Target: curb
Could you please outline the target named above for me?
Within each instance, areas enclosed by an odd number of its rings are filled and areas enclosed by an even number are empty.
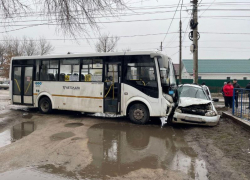
[[[225,112],[224,113],[223,111],[222,116],[228,118],[232,120],[236,123],[242,126],[248,130],[250,131],[250,122],[245,120],[239,119],[241,118],[236,117],[229,113]]]

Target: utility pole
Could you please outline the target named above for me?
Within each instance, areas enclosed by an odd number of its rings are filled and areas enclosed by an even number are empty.
[[[198,26],[196,25],[194,29],[193,30],[193,41],[194,45],[193,60],[193,83],[198,84]],[[197,13],[198,9],[197,2],[199,0],[194,0],[192,1],[193,3],[193,16],[194,24],[199,24],[198,23],[198,18]]]
[[[163,49],[162,43],[161,41],[160,50],[161,52]]]
[[[182,67],[181,69],[182,65],[182,22],[180,18],[180,25],[179,23],[180,28],[179,37],[179,84],[181,84],[182,78],[181,76],[182,72],[181,74]]]

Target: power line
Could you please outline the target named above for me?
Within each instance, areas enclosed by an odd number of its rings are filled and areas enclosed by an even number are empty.
[[[172,37],[165,47],[168,47],[168,45],[175,41],[178,37],[178,35],[173,35]],[[184,24],[187,18],[188,20],[188,17],[185,17],[185,21],[183,22]],[[178,29],[179,31],[179,28]]]
[[[118,36],[116,37],[125,38],[136,37],[151,36],[162,35],[167,33],[153,33],[151,34],[144,34],[134,35]],[[76,38],[60,39],[46,39],[44,40],[49,40],[53,41],[51,40],[55,41],[60,40],[58,41],[64,40],[62,41],[69,40],[79,40],[83,39],[81,40],[92,39],[100,39],[95,37],[91,37],[89,38]],[[169,34],[180,33],[178,32],[169,32]],[[1,41],[8,41],[6,40],[0,40]],[[33,40],[36,41],[40,41],[38,40]],[[20,41],[22,41],[21,39]]]
[[[246,49],[250,50],[250,48],[242,48],[238,47],[240,48],[236,47],[200,47],[198,48],[209,49]],[[186,47],[190,47],[188,46],[183,46]]]
[[[128,14],[129,13],[125,14],[117,14],[113,13],[112,15],[108,16],[102,16],[92,17],[94,18],[98,18],[113,17],[128,16],[143,15],[154,14],[170,12],[176,12],[173,10],[174,11],[170,10],[172,11],[155,11],[151,12],[153,11],[141,12],[136,12]],[[17,17],[11,17],[7,18],[5,17],[1,18],[0,16],[0,19],[2,19],[6,21],[8,19],[14,20],[12,19],[16,18],[33,17],[35,16],[40,17],[47,17],[47,15],[43,14],[29,14],[31,15],[20,16],[20,15]],[[249,9],[208,9],[211,11],[250,11]],[[181,10],[182,11],[189,11],[187,10]],[[77,19],[80,19],[76,17],[74,17]],[[179,10],[177,10],[177,11],[181,11]],[[83,17],[82,19],[84,19]]]
[[[153,6],[135,7],[130,7],[126,10],[122,10],[124,11],[139,10],[156,9],[169,8],[173,8],[177,7],[178,8],[179,4],[177,5],[169,5]],[[27,14],[31,14],[30,15],[32,18],[35,14],[42,15],[46,15],[41,11],[35,11],[31,12],[17,13],[12,13],[12,15],[17,15],[18,18],[23,17],[28,17]],[[208,7],[203,13],[208,10],[211,6],[213,4],[215,4],[216,5],[217,3],[212,2],[211,4],[207,5],[204,3],[202,3],[202,6],[208,6]],[[228,4],[229,5],[242,5],[242,6],[246,5],[250,5],[248,2],[245,2],[245,4],[241,4],[237,3],[233,4]],[[247,9],[217,9],[220,10],[249,10]],[[190,3],[186,3],[188,4],[184,4],[182,5],[186,7],[190,6]],[[69,11],[72,12],[82,12],[78,10],[73,10],[75,11]],[[227,5],[224,3],[218,3],[218,4],[225,5]],[[113,8],[112,10],[120,10],[119,8],[117,9]],[[53,14],[56,14],[61,12],[53,12]],[[20,16],[21,14],[25,14],[27,16]],[[12,16],[11,19],[16,18]],[[199,6],[201,4],[200,2]],[[0,14],[0,15],[4,15],[2,14]],[[4,17],[5,19],[7,18],[5,17]],[[94,11],[96,10],[91,10]],[[170,11],[173,12],[175,11]],[[176,10],[178,11],[180,10]]]
[[[138,12],[134,11],[133,13],[114,13],[111,15],[106,15],[108,16],[103,15],[99,16],[93,16],[93,18],[100,18],[113,17],[128,16],[143,15],[154,14],[161,13],[172,12],[176,12],[173,10],[169,10],[171,11],[150,11]],[[35,16],[38,17],[44,17],[42,18],[46,17],[46,19],[48,15],[42,14],[29,14],[31,15],[20,16],[20,15],[17,17],[6,17],[8,18],[4,17],[2,19],[0,15],[0,19],[7,20],[5,19],[9,19],[13,20],[15,18],[33,17]],[[183,10],[181,11],[185,11],[187,10]],[[73,17],[76,18],[78,17]],[[82,19],[84,19],[83,17]]]
[[[182,39],[182,42],[184,42],[184,38],[185,39],[188,28],[189,24],[189,21],[188,21],[185,32],[184,31],[184,35]],[[167,48],[169,44],[168,44],[163,48]],[[192,15],[190,15],[189,20],[191,19]],[[171,41],[174,42],[180,42],[178,41]],[[186,18],[188,18],[187,16]]]
[[[250,11],[250,9],[244,9],[240,8],[242,9],[205,9],[206,10],[205,11],[209,10],[207,11]],[[205,10],[203,9],[201,9],[199,10]],[[204,13],[205,12],[201,13],[204,14]],[[200,16],[201,16],[201,15],[200,14]]]
[[[162,42],[164,42],[167,35],[169,31],[172,24],[173,20],[175,17],[177,11],[180,3],[182,1],[180,0],[179,1],[178,5],[176,9],[173,17],[170,24],[166,34]]]
[[[204,12],[203,10],[203,12],[199,17],[199,18],[211,7],[216,0],[214,0],[208,7]]]
[[[32,25],[31,25],[24,27],[11,30],[5,31],[0,32],[0,34],[5,33],[16,31],[28,28],[37,26],[49,24],[47,23],[42,23],[44,24]]]
[[[153,21],[171,20],[173,19],[171,18],[164,18],[162,19],[143,19],[135,20],[115,21],[100,21],[95,23],[98,24],[104,24],[108,23],[106,24],[113,23],[123,23],[138,22]],[[58,25],[60,24],[46,23],[40,24],[40,23],[38,24],[28,24],[31,25],[36,25],[34,26],[39,25]],[[17,24],[13,25],[8,25],[9,27],[22,26],[27,26],[27,24]],[[70,23],[73,24],[90,24],[88,23]],[[4,25],[0,26],[1,27],[5,27],[7,26],[2,26]],[[178,19],[180,18],[175,18]]]
[[[250,33],[244,33],[238,32],[234,33],[228,32],[202,32],[200,33],[207,34],[224,34],[237,35],[250,35]]]
[[[240,18],[244,17],[249,18],[250,16],[202,16],[202,18],[220,19],[237,20],[249,20],[247,19],[235,19],[236,18]],[[28,22],[47,22],[50,20],[26,20],[24,21],[12,21],[8,23],[11,23]],[[163,18],[164,19],[146,19],[145,21],[156,20],[169,20],[173,18]],[[105,16],[101,17],[93,17],[98,19],[99,18],[112,17],[114,16]],[[21,26],[19,25],[7,25],[3,26],[0,26],[0,27],[15,26]],[[162,11],[159,11],[161,12],[155,12],[151,14],[164,13],[166,12]],[[132,14],[130,15],[127,16],[142,15],[146,15],[144,14]],[[127,22],[139,21],[143,21],[145,20],[131,20]],[[49,21],[56,21],[56,19],[52,19]],[[74,18],[77,19],[87,19],[85,18]],[[105,22],[96,22],[99,23],[107,23]],[[181,19],[179,18],[174,18],[175,19]],[[121,22],[126,22],[124,21],[120,21]],[[114,22],[118,22],[118,21],[114,21]],[[22,25],[25,26],[27,25]],[[187,18],[186,16],[185,18]],[[232,19],[233,17],[234,19]],[[5,22],[7,23],[9,22]]]
[[[169,9],[174,8],[180,6],[178,5],[161,5],[159,6],[152,6],[136,7],[128,7],[127,9],[113,8],[110,10],[115,10],[119,11],[121,10],[126,11],[143,10],[160,9],[165,9],[163,8]],[[31,11],[33,12],[12,13],[12,15],[18,15],[18,17],[21,17],[19,16],[23,14],[25,15],[30,14],[31,16],[35,14],[40,14],[44,15],[44,12],[42,11]],[[80,10],[73,10],[68,12],[72,13],[77,12],[83,12]],[[57,14],[62,12],[56,11],[55,12],[51,12],[51,14]],[[89,12],[94,12],[98,10],[93,9],[95,10],[89,10]],[[190,4],[185,4],[182,6],[188,7],[189,5]],[[0,14],[0,15],[4,15],[5,14]],[[13,18],[12,16],[11,18]]]

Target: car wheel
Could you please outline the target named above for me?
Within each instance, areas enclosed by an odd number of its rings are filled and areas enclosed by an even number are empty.
[[[50,99],[47,97],[43,97],[39,102],[39,111],[44,114],[47,114],[51,112],[52,110],[52,105]]]
[[[135,104],[131,106],[129,110],[129,117],[132,122],[138,124],[146,124],[149,120],[149,114],[148,110],[146,106],[142,104]]]

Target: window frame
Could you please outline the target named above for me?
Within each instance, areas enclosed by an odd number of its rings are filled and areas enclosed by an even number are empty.
[[[58,78],[58,82],[81,82],[80,79],[80,71],[81,65],[82,57],[77,57],[73,58],[59,58],[59,69]],[[79,76],[78,81],[60,81],[60,77],[59,79],[61,72],[61,66],[60,68],[61,64],[61,61],[66,60],[71,60],[71,59],[75,60],[78,59],[79,60],[79,64],[77,65],[79,65],[79,69],[78,70]]]
[[[158,74],[156,64],[157,63],[155,59],[156,58],[152,58],[148,55],[128,55],[124,57],[123,70],[123,80],[122,82],[131,86],[135,88],[140,91],[146,95],[151,97],[154,98],[159,98],[160,92],[159,87],[160,89],[160,86],[158,80]],[[152,68],[154,69],[155,77],[156,87],[150,86],[144,86],[136,85],[132,84],[133,80],[129,80],[127,79],[128,67],[147,67]],[[147,65],[143,66],[142,65],[128,66],[129,63],[136,63],[134,64],[140,63],[140,61],[141,60],[136,59],[136,60],[133,58],[138,58],[140,56],[144,56],[140,58],[147,58],[146,63],[147,63],[147,61],[150,63],[153,62],[152,66]],[[153,91],[154,88],[157,92],[157,95],[154,95],[146,93],[145,91]],[[135,62],[131,62],[134,60],[135,60]],[[145,60],[143,60],[142,62],[145,62]],[[150,62],[149,61],[150,59]]]
[[[60,59],[54,58],[55,59],[51,58],[47,58],[49,59],[35,59],[40,61],[39,64],[39,81],[51,81],[52,82],[59,81],[59,76],[60,70],[59,66],[60,68],[59,60],[60,62]],[[49,68],[47,69],[57,69],[58,70],[57,79],[53,81],[54,80],[41,80],[41,71],[43,63],[43,61],[49,61]],[[50,61],[52,60],[57,60],[58,62],[58,68],[50,68]]]
[[[96,83],[100,82],[104,82],[104,77],[105,79],[104,75],[105,71],[104,73],[105,56],[94,56],[92,57],[82,57],[80,61],[79,74],[79,82],[96,82]],[[90,69],[100,69],[102,70],[102,80],[100,81],[82,81],[81,77],[82,71],[83,69],[86,70],[88,70],[88,74],[90,73]],[[96,59],[101,59],[102,61],[102,67],[100,68],[93,68],[94,63],[93,62],[94,60],[98,60]],[[86,64],[88,65],[88,68],[83,68],[81,68],[83,67],[81,66],[85,64],[83,62],[87,60],[91,60],[91,62],[92,68],[90,68],[90,64]]]
[[[39,64],[39,70],[38,75],[39,73],[39,79],[34,79],[37,81],[52,81],[50,80],[41,80],[41,73],[42,65],[43,61],[49,61],[49,68],[47,69],[57,69],[58,71],[58,75],[57,80],[53,81],[51,82],[55,82],[55,81],[60,82],[98,82],[104,82],[104,68],[105,60],[106,56],[92,56],[88,57],[80,57],[66,58],[68,57],[62,58],[57,58],[39,59],[33,59],[35,60],[34,64],[35,68],[35,76],[36,78],[37,69],[36,63],[38,60]],[[64,60],[69,60],[71,59],[79,59],[79,71],[78,69],[79,75],[79,81],[60,81],[59,76],[61,72],[61,67],[60,69],[61,61]],[[90,69],[101,69],[102,71],[102,80],[100,81],[82,81],[81,77],[81,73],[82,69],[87,69],[87,68],[82,68],[83,62],[85,60],[91,60],[92,62],[91,61],[92,68],[89,68],[89,64],[88,63],[88,74],[90,71]],[[102,67],[100,68],[93,68],[93,60],[96,59],[101,59],[102,61]],[[50,68],[50,61],[52,60],[57,60],[58,62],[58,68]]]

